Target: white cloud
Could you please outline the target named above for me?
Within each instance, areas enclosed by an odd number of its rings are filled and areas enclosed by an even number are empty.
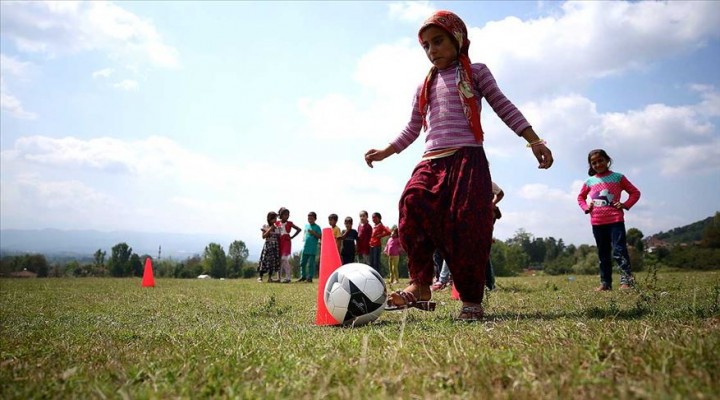
[[[412,99],[407,94],[413,95],[421,80],[425,77],[431,66],[426,57],[415,41],[405,39],[392,44],[382,44],[372,49],[358,60],[357,67],[353,74],[353,80],[377,97],[392,96],[393,100],[401,96],[408,102]]]
[[[702,174],[714,170],[719,172],[718,163],[709,160],[699,165],[699,160],[705,160],[704,154],[716,154],[718,131],[714,120],[718,111],[715,105],[719,94],[711,87],[703,86],[701,92],[693,85],[693,90],[702,96],[698,103],[673,106],[662,104],[652,104],[639,109],[632,109],[622,112],[599,113],[595,104],[590,100],[580,95],[569,95],[518,105],[528,119],[532,121],[536,130],[549,142],[552,149],[559,154],[585,154],[591,148],[604,147],[617,159],[631,160],[636,168],[651,171],[660,171],[662,175],[679,174]],[[505,158],[511,158],[524,149],[517,146],[517,139],[511,135],[495,135],[489,139],[495,146],[492,154]],[[499,119],[491,119],[490,133],[502,129]],[[507,150],[497,150],[498,146]]]
[[[598,111],[595,102],[579,94],[568,94],[518,105],[525,116],[545,139],[551,141],[554,146],[561,137],[564,144],[577,143],[597,135],[597,126],[601,124],[602,117]],[[509,135],[503,135],[504,140],[515,143],[516,138]],[[494,122],[499,126],[502,122],[497,118],[493,118]]]
[[[663,175],[669,175],[680,176],[686,174],[701,174],[706,173],[720,176],[720,139],[716,139],[706,143],[691,145],[684,145],[676,147],[668,147],[659,161],[660,165],[660,170]]]
[[[638,142],[656,141],[659,145],[670,146],[706,139],[713,130],[713,125],[697,112],[700,110],[693,106],[674,107],[663,104],[651,104],[640,110],[632,110],[622,113],[609,113],[604,118],[602,129],[602,136],[607,139],[616,138],[620,140]]]
[[[221,162],[183,147],[169,138],[154,137],[133,141],[109,138],[85,140],[69,137],[59,139],[40,136],[18,138],[13,148],[2,152],[2,221],[15,221],[21,214],[32,220],[31,214],[48,216],[43,226],[57,226],[66,223],[64,215],[82,214],[83,228],[113,230],[117,229],[215,233],[236,235],[254,248],[259,248],[261,241],[258,231],[267,212],[283,206],[290,208],[297,225],[304,225],[306,211],[315,210],[324,219],[332,212],[345,216],[357,216],[358,211],[372,205],[396,204],[403,182],[375,173],[363,164],[349,161],[334,163],[332,168],[268,163],[239,164]],[[381,210],[387,223],[397,223],[397,209]],[[68,192],[52,203],[52,213],[47,202],[49,198],[65,188]],[[72,181],[65,180],[64,176],[74,176]]]
[[[33,64],[29,62],[18,60],[17,58],[0,53],[0,72],[3,75],[11,75],[17,77],[25,77],[29,70],[33,68]]]
[[[564,2],[558,15],[523,21],[516,17],[508,17],[502,20],[489,22],[483,28],[469,27],[469,36],[471,40],[470,55],[472,60],[487,63],[505,85],[526,97],[536,97],[544,94],[562,92],[573,86],[612,74],[618,74],[645,66],[677,54],[686,53],[703,46],[708,39],[720,37],[720,8],[712,2],[591,2]]]
[[[390,17],[409,22],[422,22],[434,12],[436,11],[435,7],[428,1],[404,1],[400,2],[393,2],[388,5]]]
[[[691,90],[696,92],[702,97],[703,101],[697,108],[697,113],[707,118],[716,117],[720,116],[720,92],[718,92],[714,86],[702,84],[693,84],[689,86]]]
[[[603,115],[599,131],[601,138],[600,143],[617,143],[613,147],[629,159],[635,159],[634,165],[660,171],[662,175],[701,174],[713,171],[720,172],[720,157],[716,157],[720,148],[717,127],[712,120],[717,115],[717,110],[707,104],[717,98],[717,93],[705,92],[702,101],[693,105],[670,106],[662,104],[651,104],[640,110],[632,110],[622,113],[611,113]]]
[[[19,176],[16,183],[27,190],[31,189],[44,201],[45,207],[51,210],[61,209],[65,211],[71,210],[76,216],[78,211],[84,213],[90,209],[100,207],[104,209],[120,205],[108,196],[76,180],[48,181],[36,175],[27,174]]]
[[[3,158],[2,192],[0,198],[0,218],[4,228],[11,226],[22,228],[51,227],[62,227],[66,229],[85,229],[99,221],[98,215],[105,215],[124,220],[132,218],[131,212],[117,199],[76,179],[47,179],[41,173],[17,172]],[[111,226],[105,225],[111,231]]]
[[[10,93],[6,87],[4,78],[0,78],[0,109],[17,118],[24,119],[34,119],[38,116],[36,114],[25,110],[20,100]]]
[[[126,79],[112,85],[114,88],[119,89],[125,91],[136,91],[139,89],[139,85],[137,81],[128,79]]]
[[[8,78],[13,79],[27,79],[29,73],[34,67],[33,63],[21,61],[14,57],[0,53],[0,109],[17,118],[24,119],[34,119],[38,116],[35,113],[25,110],[20,99],[15,96],[9,89],[6,83]]]
[[[73,137],[55,138],[43,136],[26,136],[16,140],[13,150],[2,154],[55,169],[87,169],[114,174],[128,174],[138,176],[147,174],[159,177],[181,176],[192,181],[202,180],[205,173],[216,173],[218,169],[209,158],[184,149],[172,140],[162,137],[152,136],[143,140],[131,141],[107,137],[85,140]]]
[[[179,66],[178,53],[176,49],[164,43],[162,38],[152,23],[112,3],[111,2],[1,2],[2,14],[0,21],[3,35],[13,40],[17,48],[22,52],[43,54],[49,57],[88,51],[101,51],[116,59],[144,60],[155,66],[173,68]]]
[[[533,201],[542,200],[543,202],[548,201],[560,201],[565,202],[574,199],[577,195],[573,196],[573,195],[558,189],[554,189],[544,184],[526,184],[520,189],[518,194],[521,198]]]
[[[107,78],[113,74],[115,69],[111,68],[105,68],[100,70],[99,70],[92,73],[92,77],[93,79],[100,78]]]
[[[396,43],[377,46],[360,58],[352,79],[360,84],[362,91],[359,96],[350,96],[338,93],[329,93],[318,99],[304,98],[298,104],[301,113],[308,119],[308,134],[321,138],[373,138],[377,140],[388,141],[404,127],[410,115],[412,99],[418,84],[428,71],[430,66],[422,51],[417,51],[417,46],[406,39]]]

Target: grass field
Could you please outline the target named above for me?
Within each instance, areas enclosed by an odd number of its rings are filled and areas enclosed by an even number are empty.
[[[487,321],[471,324],[452,321],[460,306],[446,291],[436,294],[438,309],[434,312],[383,313],[376,323],[356,329],[314,326],[317,284],[263,284],[250,280],[188,280],[156,279],[156,288],[140,288],[140,279],[46,279],[0,280],[0,398],[52,398],[384,398],[426,399],[433,398],[578,398],[636,398],[661,399],[716,398],[720,395],[720,273],[716,272],[639,273],[637,291],[594,293],[597,277],[536,277],[498,278],[498,289],[486,296]]]

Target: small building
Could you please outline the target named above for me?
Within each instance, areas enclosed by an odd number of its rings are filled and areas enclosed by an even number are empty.
[[[8,275],[13,278],[36,278],[37,274],[31,271],[26,270],[28,269],[23,269],[23,271],[18,271],[12,272]]]

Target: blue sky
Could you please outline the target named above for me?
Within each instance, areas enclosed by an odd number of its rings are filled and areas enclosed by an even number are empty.
[[[587,151],[600,146],[614,158],[613,169],[624,173],[642,192],[641,200],[626,216],[626,225],[650,235],[711,216],[720,209],[720,72],[720,2],[116,2],[2,2],[1,11],[0,226],[4,229],[85,229],[218,234],[228,240],[245,240],[254,260],[262,244],[259,232],[267,211],[286,206],[297,225],[304,225],[308,211],[316,211],[323,227],[330,213],[357,218],[359,210],[380,211],[389,226],[397,222],[397,204],[401,190],[423,151],[422,138],[402,153],[368,168],[362,160],[365,150],[384,147],[408,122],[413,92],[431,66],[416,39],[417,27],[436,9],[449,9],[461,16],[469,27],[471,60],[488,64],[503,91],[522,111],[553,151],[556,161],[551,170],[539,171],[529,151],[484,103],[483,123],[493,179],[504,189],[503,218],[496,226],[496,238],[507,239],[521,228],[538,237],[554,237],[573,244],[593,243],[588,217],[581,212],[574,199],[587,175]]]

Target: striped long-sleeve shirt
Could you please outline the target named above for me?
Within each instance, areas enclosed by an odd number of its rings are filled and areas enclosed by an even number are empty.
[[[482,143],[477,143],[464,113],[456,82],[456,66],[454,65],[438,72],[429,89],[428,125],[425,146],[425,152],[448,148],[482,146]],[[500,90],[491,72],[485,64],[477,63],[471,65],[473,84],[479,107],[481,107],[481,99],[485,98],[494,111],[512,131],[519,135],[526,128],[531,126],[520,111],[505,96]],[[396,152],[400,153],[418,138],[422,128],[422,121],[420,112],[418,108],[418,99],[423,85],[419,85],[413,102],[411,118],[407,126],[391,143]]]

